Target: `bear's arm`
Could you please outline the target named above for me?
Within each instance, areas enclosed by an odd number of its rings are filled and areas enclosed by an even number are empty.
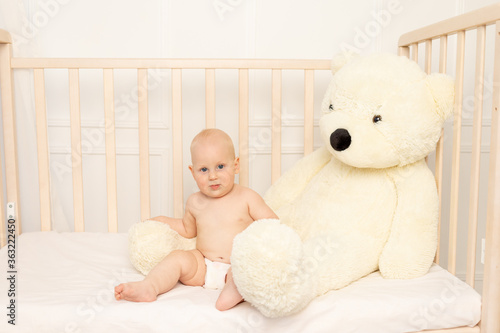
[[[390,175],[393,179],[396,187],[398,201],[389,238],[383,250],[379,260],[379,268],[382,275],[386,278],[414,278],[427,273],[434,259],[437,246],[437,227],[439,211],[438,207],[439,203],[434,179],[432,174],[423,160],[401,168],[395,168]]]
[[[264,199],[269,206],[275,211],[285,204],[290,202],[296,198],[301,193],[312,178],[329,162],[332,157],[331,153],[325,147],[321,147],[312,153],[306,156],[294,164],[294,166],[283,174],[268,190],[264,195]]]

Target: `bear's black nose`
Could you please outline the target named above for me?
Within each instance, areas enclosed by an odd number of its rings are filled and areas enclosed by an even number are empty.
[[[330,139],[330,143],[333,149],[337,151],[342,151],[346,149],[350,146],[351,142],[351,137],[349,133],[346,129],[341,128],[336,130],[331,134]]]

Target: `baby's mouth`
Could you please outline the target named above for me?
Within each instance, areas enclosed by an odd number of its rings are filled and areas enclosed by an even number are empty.
[[[222,185],[218,184],[215,184],[217,185],[210,185],[210,187],[212,190],[216,190]]]

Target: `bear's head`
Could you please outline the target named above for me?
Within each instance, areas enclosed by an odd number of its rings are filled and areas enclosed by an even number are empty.
[[[385,168],[410,164],[423,158],[433,151],[438,140],[445,120],[453,114],[454,92],[454,84],[451,78],[443,74],[425,74],[416,63],[405,57],[388,54],[375,54],[368,56],[356,56],[349,58],[342,55],[335,58],[332,64],[332,71],[334,75],[325,95],[322,106],[323,115],[320,120],[321,137],[331,153],[343,163],[359,168]]]

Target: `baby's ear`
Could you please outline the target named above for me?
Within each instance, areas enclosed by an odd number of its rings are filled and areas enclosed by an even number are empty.
[[[235,174],[238,174],[240,171],[240,166],[239,157],[236,157],[234,161],[235,170]]]

